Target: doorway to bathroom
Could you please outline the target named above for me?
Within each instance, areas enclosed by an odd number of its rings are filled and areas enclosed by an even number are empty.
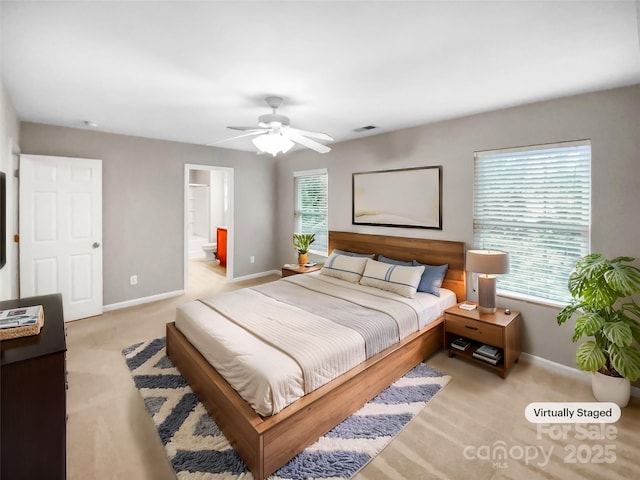
[[[191,164],[185,164],[185,181],[184,246],[185,244],[184,261],[185,268],[184,275],[185,292],[206,292],[207,288],[233,278],[233,168]]]

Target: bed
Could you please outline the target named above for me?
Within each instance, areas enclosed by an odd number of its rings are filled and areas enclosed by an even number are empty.
[[[424,359],[443,346],[443,320],[441,316],[412,333],[406,333],[399,342],[374,353],[335,378],[295,397],[290,404],[280,405],[272,415],[268,410],[260,413],[231,386],[211,364],[200,351],[176,326],[175,321],[167,325],[167,352],[240,456],[246,463],[255,478],[265,478],[381,391]],[[464,243],[333,231],[329,235],[329,249],[365,254],[373,253],[397,260],[412,261],[430,265],[449,264],[442,287],[455,294],[454,302],[464,300],[466,295],[464,268]],[[198,331],[189,332],[180,319],[186,332],[197,345]],[[310,276],[303,283],[317,284],[318,280]],[[303,281],[304,275],[290,281]]]

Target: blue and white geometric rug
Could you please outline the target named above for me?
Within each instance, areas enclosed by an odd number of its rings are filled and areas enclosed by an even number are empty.
[[[166,355],[164,337],[149,342],[139,343],[126,348],[123,352],[135,383],[156,426],[169,459],[179,479],[202,480],[215,479],[248,480],[253,478],[244,463],[235,452],[184,379]],[[438,392],[452,379],[422,363],[404,376],[273,474],[270,479],[276,480],[349,479],[381,451]]]

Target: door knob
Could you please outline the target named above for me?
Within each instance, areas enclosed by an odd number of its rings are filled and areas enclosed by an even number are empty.
[[[100,247],[100,243],[98,242],[94,242],[92,246],[95,249],[99,247]]]

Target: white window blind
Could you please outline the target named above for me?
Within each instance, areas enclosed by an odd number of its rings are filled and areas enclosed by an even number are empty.
[[[589,252],[590,241],[591,167],[591,147],[589,141],[581,141],[513,149],[475,152],[474,213],[474,247],[504,250],[509,253],[510,273],[498,276],[497,289],[539,299],[566,302],[570,299],[567,282],[577,260]]]
[[[294,172],[295,198],[294,217],[294,228],[296,233],[315,233],[315,240],[310,248],[310,252],[327,256],[328,250],[328,175],[326,169],[297,172]]]

